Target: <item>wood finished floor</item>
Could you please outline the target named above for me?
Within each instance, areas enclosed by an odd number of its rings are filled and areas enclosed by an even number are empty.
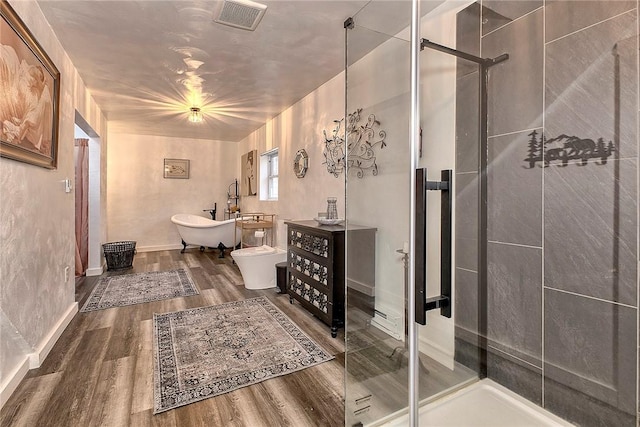
[[[133,269],[106,274],[122,274],[183,268],[188,269],[200,291],[200,295],[78,314],[73,319],[40,368],[31,370],[0,412],[0,426],[59,426],[63,427],[126,426],[344,426],[344,335],[342,329],[336,339],[330,337],[329,328],[297,304],[290,305],[288,296],[277,294],[275,290],[251,291],[245,289],[239,272],[229,257],[218,259],[218,251],[202,253],[192,248],[184,254],[174,251],[139,253],[135,256]],[[152,317],[154,312],[162,313],[250,298],[265,295],[313,339],[336,357],[332,361],[153,416],[153,372]],[[100,278],[83,278],[77,283],[76,299],[81,307]]]

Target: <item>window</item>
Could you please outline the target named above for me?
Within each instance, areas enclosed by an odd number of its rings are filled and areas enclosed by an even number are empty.
[[[278,169],[279,165],[278,158],[278,150],[277,148],[261,155],[261,200],[278,200]]]

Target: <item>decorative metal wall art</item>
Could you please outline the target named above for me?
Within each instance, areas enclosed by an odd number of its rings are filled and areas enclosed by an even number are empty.
[[[360,124],[362,108],[348,115],[346,129],[346,145],[341,135],[341,130],[344,120],[333,120],[336,125],[330,138],[325,130],[323,131],[325,142],[325,148],[323,152],[328,172],[337,177],[345,170],[355,170],[358,178],[364,177],[366,171],[370,169],[373,176],[378,175],[378,169],[374,147],[379,146],[382,150],[386,145],[386,131],[379,130],[380,124],[374,114],[370,114],[364,124]]]
[[[562,166],[566,166],[570,160],[582,160],[578,165],[582,166],[586,165],[589,159],[600,159],[600,164],[606,164],[608,158],[615,152],[615,147],[612,141],[605,143],[604,138],[599,138],[595,141],[591,139],[585,139],[575,136],[570,136],[563,134],[557,137],[547,140],[544,134],[540,134],[540,138],[538,138],[538,133],[534,131],[528,135],[531,137],[529,141],[529,156],[523,160],[529,163],[528,168],[533,168],[537,162],[542,162],[542,167],[547,167],[553,162],[558,163]]]

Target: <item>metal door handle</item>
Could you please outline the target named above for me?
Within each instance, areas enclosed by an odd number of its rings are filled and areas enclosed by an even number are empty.
[[[451,290],[452,244],[452,179],[453,175],[451,170],[441,170],[441,181],[427,181],[427,171],[424,167],[416,170],[415,216],[416,220],[415,233],[415,312],[416,322],[422,325],[426,325],[426,311],[439,308],[443,316],[451,318],[452,295]],[[426,298],[427,293],[425,271],[427,251],[426,233],[427,203],[426,191],[441,191],[441,288],[440,295],[436,297]]]

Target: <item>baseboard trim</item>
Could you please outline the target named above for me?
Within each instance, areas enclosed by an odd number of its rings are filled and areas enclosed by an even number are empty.
[[[26,355],[22,363],[11,372],[4,380],[0,386],[0,410],[2,408],[27,374],[29,370],[30,359],[28,354]]]
[[[377,328],[393,337],[398,340],[402,340],[402,337],[399,332],[400,325],[396,322],[392,321],[397,319],[393,319],[390,322],[389,320],[379,316],[376,314],[371,320],[371,325]]]
[[[90,268],[85,271],[86,276],[99,276],[104,273],[105,267],[104,263],[103,265],[102,265],[98,268]]]
[[[169,250],[182,249],[184,245],[178,244],[173,244],[169,245],[164,245],[148,246],[136,247],[136,251],[139,252],[149,252],[160,251]]]
[[[40,343],[36,348],[36,351],[28,355],[29,361],[29,368],[31,369],[38,368],[47,356],[70,322],[78,311],[78,303],[74,302],[69,307],[49,333]]]
[[[423,353],[440,363],[451,370],[453,370],[455,365],[454,359],[454,355],[450,354],[441,347],[436,345],[420,336],[419,339],[419,350]]]

